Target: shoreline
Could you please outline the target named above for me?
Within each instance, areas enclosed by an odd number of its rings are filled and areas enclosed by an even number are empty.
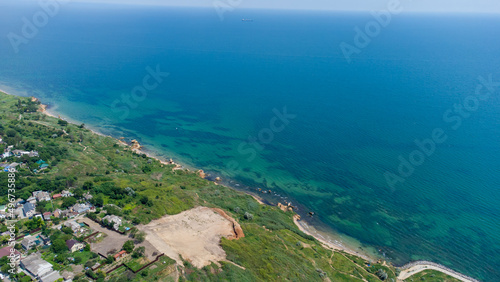
[[[335,243],[325,238],[331,235],[336,238],[335,234],[321,231],[300,218],[296,212],[293,218],[294,224],[304,233],[313,237],[321,243],[326,248],[333,250],[341,251],[364,259],[370,261],[378,261],[381,257],[371,256],[367,253],[362,253],[354,251],[353,249],[343,245],[341,241],[334,240],[339,243]],[[464,282],[475,281],[479,281],[434,262],[422,261],[410,262],[401,267],[395,267],[403,270],[398,277],[398,281],[402,277],[408,278],[415,274],[428,269],[433,269],[454,277]],[[157,160],[164,165],[174,165],[173,170],[180,169],[184,169],[188,171],[203,171],[200,169],[192,168],[192,170],[186,166],[171,160],[168,162],[160,156],[156,155],[154,150],[147,150],[137,142],[138,148],[133,148],[133,145],[122,141],[120,137],[116,137],[102,133],[96,128],[86,124],[85,128],[95,134],[104,137],[108,137],[113,139],[120,145],[129,147],[134,152],[138,154],[144,154],[153,159]],[[74,125],[78,125],[79,121],[60,115],[53,111],[59,107],[57,105],[53,108],[45,104],[40,104],[40,113],[58,119],[66,120]],[[211,181],[219,185],[242,192],[254,198],[260,204],[274,206],[266,201],[266,200],[251,192],[227,185]],[[0,88],[0,92],[11,96],[20,97],[35,97],[41,102],[40,98],[33,96],[23,96],[9,93]]]
[[[343,244],[345,242],[338,241],[334,237],[335,243],[325,237],[335,236],[337,234],[327,234],[327,232],[322,232],[313,226],[302,220],[295,218],[299,215],[296,212],[293,219],[294,224],[304,233],[313,237],[320,242],[326,247],[333,250],[339,250],[357,256],[361,257],[369,261],[376,261],[381,258],[374,255],[376,254],[371,255],[355,251],[356,247],[350,247]],[[148,150],[137,142],[138,148],[133,149],[132,145],[122,140],[121,137],[117,137],[105,134],[101,132],[96,128],[86,124],[86,129],[97,135],[114,139],[120,145],[127,146],[133,151],[139,154],[144,154],[150,158],[157,160],[164,165],[176,165],[172,170],[183,169],[196,172],[203,171],[202,169],[195,168],[191,168],[179,162],[172,161],[168,161],[163,157],[159,156],[152,150]],[[269,205],[274,206],[265,199],[254,193],[215,181],[210,181],[218,185],[219,185],[242,192],[252,197],[261,205]],[[46,105],[42,103],[41,106],[44,110],[40,112],[54,118],[63,119],[71,123],[78,125],[82,121],[77,121],[58,114],[53,111],[59,107],[50,108]],[[36,97],[40,102],[41,102],[40,98]],[[340,240],[342,238],[336,238]]]
[[[308,225],[305,221],[300,220],[300,216],[296,215],[293,218],[295,225],[304,233],[313,237],[317,240],[324,245],[324,247],[332,250],[343,251],[349,254],[360,257],[368,261],[376,261],[376,259],[369,256],[369,255],[357,252],[347,247],[337,243],[337,244],[334,243],[325,238],[325,236],[321,234],[319,230],[317,230],[314,226]]]

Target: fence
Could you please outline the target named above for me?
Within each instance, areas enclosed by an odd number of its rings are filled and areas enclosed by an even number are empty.
[[[35,229],[29,232],[29,235],[33,234],[41,230],[41,228],[36,228],[38,229]],[[16,236],[15,240],[18,240],[23,238],[27,236],[28,235],[22,235],[17,237]]]
[[[127,268],[135,274],[139,272],[153,264],[157,262],[161,257],[165,256],[165,254],[161,254],[157,256],[156,259],[149,263],[145,265],[139,269],[135,271],[128,267],[126,264],[122,263],[111,269],[106,272],[106,274],[108,274],[123,266],[124,266]]]

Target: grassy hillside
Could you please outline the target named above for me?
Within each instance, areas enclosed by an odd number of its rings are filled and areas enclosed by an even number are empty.
[[[95,197],[91,201],[97,207],[112,204],[122,208],[114,212],[135,224],[146,223],[167,214],[176,214],[200,205],[221,208],[240,222],[246,237],[231,241],[223,239],[221,245],[226,252],[228,259],[241,267],[228,263],[223,263],[219,266],[213,264],[202,269],[196,269],[188,261],[179,267],[182,281],[251,281],[274,280],[313,281],[381,281],[376,274],[387,273],[387,281],[395,281],[396,272],[395,268],[375,264],[368,268],[363,259],[323,248],[315,239],[301,232],[292,221],[293,213],[286,213],[275,207],[261,205],[249,195],[209,182],[186,170],[173,170],[174,165],[165,165],[154,159],[132,152],[129,147],[121,144],[115,139],[94,134],[82,125],[74,125],[33,111],[34,103],[27,98],[20,98],[0,93],[0,134],[8,144],[0,145],[0,154],[7,145],[14,145],[15,149],[38,150],[41,157],[34,159],[23,157],[26,167],[18,169],[16,197],[27,199],[33,191],[40,190],[58,192],[72,188],[77,198],[88,191]],[[168,281],[165,277],[153,271],[134,276],[129,273],[114,275],[111,280],[156,281]],[[37,159],[42,159],[50,165],[48,169],[37,172]],[[0,204],[7,203],[6,188],[0,190]],[[0,183],[7,183],[7,173],[0,173]],[[18,157],[6,160],[19,162]]]

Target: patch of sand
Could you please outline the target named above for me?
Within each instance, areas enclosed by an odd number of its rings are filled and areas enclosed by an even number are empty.
[[[411,267],[405,270],[401,271],[398,277],[398,281],[401,281],[407,279],[413,275],[414,275],[425,270],[434,270],[438,271],[455,278],[462,281],[467,282],[474,282],[478,280],[476,280],[461,274],[454,271],[451,271],[444,267],[441,267],[437,265],[425,264],[420,264]]]
[[[139,229],[146,232],[146,239],[156,248],[161,252],[182,264],[179,255],[190,262],[195,266],[199,268],[208,265],[212,262],[216,262],[225,260],[226,254],[220,245],[221,237],[233,238],[237,237],[234,231],[233,223],[211,209],[206,207],[198,207],[172,216],[165,216],[144,226],[139,226]]]

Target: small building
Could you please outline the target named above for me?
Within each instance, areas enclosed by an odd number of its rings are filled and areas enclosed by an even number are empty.
[[[8,164],[6,163],[0,163],[0,170],[6,172],[8,172]],[[1,154],[0,157],[1,159]]]
[[[112,222],[113,224],[113,229],[118,230],[122,223],[122,219],[119,217],[115,215],[107,215],[101,220],[105,221],[104,220],[108,222]]]
[[[32,204],[36,204],[37,200],[36,197],[32,196],[30,197],[26,200],[26,201]]]
[[[13,213],[14,217],[21,218],[25,218],[24,214],[24,210],[22,206],[17,208],[16,208]]]
[[[51,245],[51,241],[50,238],[42,234],[39,235],[39,236],[41,240],[44,245]]]
[[[28,156],[33,158],[34,157],[38,157],[39,155],[40,154],[36,151],[32,151],[30,152],[29,152]]]
[[[56,209],[53,213],[53,216],[57,218],[60,218],[61,214],[61,210],[60,209]]]
[[[39,166],[39,169],[40,171],[48,168],[50,166],[47,164],[43,164]]]
[[[37,201],[39,202],[44,201],[50,201],[51,198],[49,193],[44,191],[35,191],[34,193],[33,191],[33,196],[36,197]]]
[[[42,282],[54,282],[60,280],[58,279],[63,279],[63,278],[59,273],[58,271],[52,271],[41,277],[38,279]]]
[[[60,211],[60,217],[65,218],[65,217],[69,217],[70,213],[70,211],[68,210],[62,210],[64,211]]]
[[[33,247],[37,245],[37,241],[36,237],[29,235],[25,237],[24,238],[21,243],[21,245],[24,249],[28,251],[29,250]]]
[[[62,196],[62,194],[55,194],[51,197],[54,199],[61,198]]]
[[[50,212],[47,212],[43,213],[43,219],[46,221],[50,221],[51,219],[52,213]]]
[[[72,208],[73,211],[79,214],[86,212],[90,210],[90,206],[86,204],[75,204]]]
[[[70,197],[74,196],[73,193],[69,192],[71,191],[63,190],[61,193],[62,197]]]
[[[81,226],[75,221],[68,221],[64,223],[64,226],[71,228],[73,231],[73,232],[77,233],[81,231]]]
[[[84,244],[77,241],[73,239],[65,241],[68,248],[71,252],[79,251],[83,249],[85,247]]]
[[[35,213],[35,205],[31,203],[28,202],[23,205],[23,213],[24,217],[31,218]]]
[[[114,259],[117,260],[118,260],[124,257],[125,255],[126,257],[127,252],[124,250],[123,250],[118,253],[114,255]]]
[[[19,157],[20,157],[24,155],[29,155],[30,153],[29,151],[19,150],[13,150],[12,153],[14,156]]]
[[[3,158],[7,158],[13,156],[13,155],[9,150],[8,152],[4,152],[1,156]]]

